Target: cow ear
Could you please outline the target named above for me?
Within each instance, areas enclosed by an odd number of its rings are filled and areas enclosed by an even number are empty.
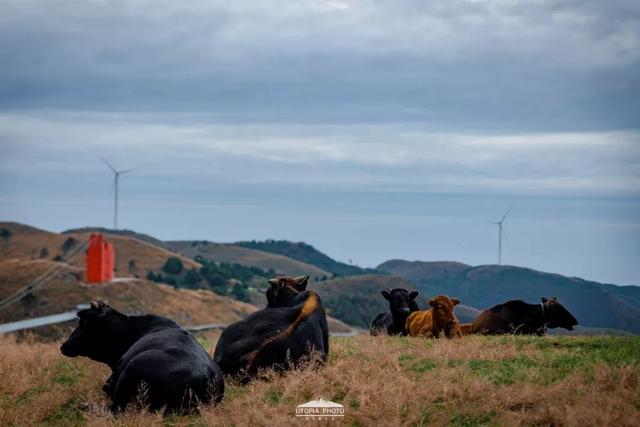
[[[437,301],[436,301],[433,299],[432,298],[429,302],[429,305],[433,307],[435,307],[437,305]]]
[[[301,292],[305,291],[308,283],[309,276],[304,275],[306,276],[300,276],[295,278],[294,281],[296,282],[295,289]]]
[[[387,290],[383,290],[381,293],[382,295],[385,299],[390,301],[390,293],[388,289]]]
[[[453,306],[458,305],[460,302],[460,300],[456,298],[450,298],[451,302],[452,302]]]
[[[276,285],[280,283],[280,279],[276,278],[271,278],[273,279],[269,279],[268,282],[271,285]]]
[[[409,294],[409,298],[410,300],[414,300],[419,294],[419,292],[418,291],[414,291]]]
[[[93,310],[100,310],[106,306],[107,305],[103,302],[99,300],[92,300],[90,304],[90,308]]]

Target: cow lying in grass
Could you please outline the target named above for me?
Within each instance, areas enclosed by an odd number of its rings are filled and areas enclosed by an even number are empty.
[[[408,290],[400,288],[396,288],[391,290],[389,289],[382,291],[382,295],[389,303],[390,311],[378,314],[371,323],[370,328],[370,333],[373,337],[385,332],[389,335],[407,335],[406,324],[406,320],[410,313],[420,310],[415,300],[418,295],[418,291],[409,292]]]
[[[221,371],[193,336],[169,319],[154,315],[126,316],[102,302],[92,302],[90,308],[79,312],[79,325],[61,347],[61,352],[67,357],[86,356],[93,360],[107,364],[113,372],[104,389],[112,400],[112,412],[122,412],[131,401],[138,397],[141,387],[147,386],[146,402],[151,410],[165,409],[165,414],[195,412],[198,404],[221,400],[224,393],[224,384]]]
[[[473,324],[471,323],[464,323],[459,325],[461,335],[468,335],[472,333],[472,328]]]
[[[269,280],[270,286],[266,294],[268,303],[265,309],[255,312],[246,318],[227,327],[223,332],[216,346],[214,358],[225,374],[247,380],[254,376],[260,369],[271,368],[281,371],[311,357],[315,353],[320,355],[322,362],[326,362],[329,349],[328,330],[326,315],[320,299],[317,293],[306,290],[308,275],[295,278],[287,277]]]
[[[461,337],[459,322],[454,313],[454,306],[459,304],[460,300],[442,295],[439,295],[429,301],[430,309],[421,311],[416,311],[410,314],[406,322],[406,328],[410,336],[421,336],[434,338],[438,338],[443,331],[447,338],[457,337]]]
[[[554,297],[549,300],[542,298],[540,304],[528,304],[519,300],[510,301],[495,306],[482,312],[474,321],[472,327],[472,333],[487,334],[526,334],[545,335],[547,328],[555,328],[560,327],[570,330],[578,323],[574,316]]]

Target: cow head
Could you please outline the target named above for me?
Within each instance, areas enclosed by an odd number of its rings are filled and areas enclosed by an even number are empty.
[[[433,312],[433,318],[434,326],[437,332],[444,331],[448,338],[449,337],[456,335],[457,326],[459,323],[457,318],[454,313],[454,306],[460,303],[459,299],[449,297],[444,295],[438,295],[429,301],[429,304]]]
[[[389,302],[390,310],[393,316],[408,316],[411,312],[419,310],[415,299],[420,294],[416,291],[409,292],[408,290],[400,288],[396,288],[394,289],[382,290],[382,296]]]
[[[544,310],[545,320],[549,328],[554,328],[561,327],[569,330],[573,330],[573,326],[577,325],[578,323],[577,319],[554,297],[550,299],[542,298],[541,300]]]
[[[270,286],[266,293],[267,303],[268,301],[267,307],[282,307],[291,306],[293,303],[293,299],[301,292],[305,292],[308,282],[309,276],[301,276],[297,277],[284,277],[269,279]]]
[[[113,366],[121,356],[122,342],[126,333],[126,322],[127,316],[117,311],[101,301],[92,301],[89,309],[78,312],[79,324],[68,339],[61,345],[61,352],[67,357],[85,356],[97,361]]]

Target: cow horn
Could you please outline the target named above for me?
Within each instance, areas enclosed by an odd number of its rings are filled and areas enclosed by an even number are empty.
[[[277,278],[273,278],[268,280],[268,283],[272,285],[277,285],[280,281],[281,280]]]
[[[91,301],[90,305],[92,309],[99,309],[105,304],[100,301]]]
[[[299,276],[293,279],[297,282],[296,283],[300,284],[305,282],[308,281],[309,277],[308,275],[302,275],[304,276]]]

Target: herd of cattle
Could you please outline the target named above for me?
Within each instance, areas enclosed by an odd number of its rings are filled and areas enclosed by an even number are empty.
[[[110,366],[112,373],[102,388],[112,401],[111,410],[115,413],[120,412],[142,395],[151,411],[164,409],[166,414],[196,412],[199,405],[220,401],[224,394],[224,376],[247,382],[266,369],[281,371],[311,362],[322,364],[326,362],[329,350],[329,335],[325,311],[318,293],[307,290],[308,276],[271,279],[266,293],[267,306],[244,319],[228,326],[219,339],[212,359],[192,335],[171,320],[156,315],[128,316],[99,301],[92,302],[90,308],[79,312],[79,325],[62,345],[61,352],[68,357],[84,356]],[[439,295],[429,301],[430,309],[420,310],[415,300],[419,293],[403,289],[382,291],[390,306],[389,312],[377,315],[371,325],[370,334],[408,335],[437,338],[443,335],[450,338],[472,333],[492,334],[509,333],[544,334],[547,327],[562,327],[571,329],[578,321],[554,298],[533,306],[520,301],[510,301],[485,311],[471,324],[459,324],[453,310],[460,300]]]

